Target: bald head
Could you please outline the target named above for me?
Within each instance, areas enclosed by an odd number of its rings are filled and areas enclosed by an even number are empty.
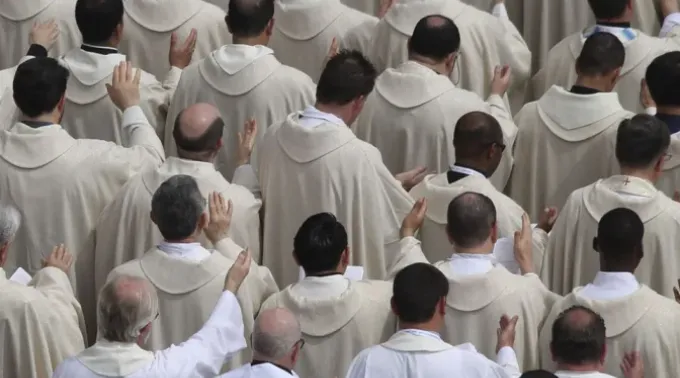
[[[191,106],[180,112],[175,122],[173,133],[177,147],[179,156],[184,158],[196,160],[205,160],[201,157],[206,154],[210,155],[218,150],[221,145],[221,140],[223,133],[224,123],[218,110],[214,105],[203,103],[199,103]]]
[[[105,284],[99,295],[98,316],[99,333],[107,340],[114,342],[135,342],[140,335],[143,328],[153,321],[158,313],[158,297],[155,289],[146,279],[121,274]]]
[[[449,205],[447,212],[447,231],[451,239],[456,246],[464,248],[473,248],[482,245],[490,238],[492,230],[496,222],[496,209],[491,199],[482,194],[473,192],[465,192],[452,200]]]
[[[602,317],[590,309],[582,306],[573,306],[560,314],[553,324],[552,331],[551,350],[553,354],[553,359],[560,364],[578,366],[598,363],[604,360],[606,337],[606,327]]]
[[[252,337],[252,346],[255,359],[267,361],[276,361],[286,357],[294,346],[301,338],[301,332],[300,325],[294,314],[287,309],[283,308],[273,308],[261,312],[255,321],[254,329]]]
[[[459,119],[455,127],[453,144],[455,150],[456,160],[472,159],[476,159],[484,155],[489,148],[494,144],[503,145],[504,141],[501,127],[498,121],[492,116],[486,113],[474,111],[466,114]]]
[[[442,15],[430,15],[423,18],[418,22],[408,43],[409,54],[418,56],[428,58],[438,63],[443,61],[452,54],[458,51],[460,47],[460,36],[458,28],[452,20]]]

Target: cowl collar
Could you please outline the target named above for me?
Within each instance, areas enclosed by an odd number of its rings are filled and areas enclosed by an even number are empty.
[[[173,31],[200,12],[206,3],[199,0],[124,0],[124,7],[127,15],[138,24],[147,29],[161,33]]]
[[[455,289],[450,290],[447,296],[447,305],[450,307],[459,311],[468,312],[477,311],[487,306],[498,298],[511,288],[507,283],[518,279],[518,277],[509,272],[502,265],[495,265],[493,269],[484,274],[464,276],[456,275],[452,273],[449,261],[443,261],[434,265],[441,270]]]
[[[104,340],[100,340],[91,347],[80,353],[76,358],[81,363],[95,374],[107,377],[123,377],[134,373],[149,365],[154,359],[153,353],[145,350],[140,347],[135,343],[123,343],[111,342]]]
[[[99,100],[108,95],[106,88],[106,83],[108,83],[115,67],[120,63],[126,60],[126,56],[122,54],[116,53],[104,55],[85,51],[79,48],[71,51],[64,56],[61,61],[71,73],[71,78],[68,80],[66,96],[68,100],[80,105],[90,104]]]
[[[64,154],[76,145],[77,141],[64,130],[60,127],[49,127],[33,128],[20,122],[16,124],[9,130],[0,131],[0,156],[9,163],[20,168],[29,169],[35,169],[50,163]]]
[[[170,157],[157,169],[148,171],[142,174],[141,178],[147,191],[152,195],[161,185],[165,181],[175,175],[187,175],[196,178],[197,182],[207,181],[212,178],[219,180],[223,180],[222,176],[215,168],[214,163],[183,159],[176,157]]]
[[[199,64],[199,71],[208,84],[216,90],[227,95],[236,96],[245,94],[260,84],[276,71],[281,65],[274,55],[274,51],[264,45],[253,46],[237,44],[224,46],[213,52]]]
[[[381,344],[384,347],[395,351],[406,352],[416,352],[435,353],[455,348],[454,346],[441,340],[441,338],[435,337],[422,333],[408,332],[407,329],[396,333],[387,341]]]
[[[56,0],[32,0],[30,1],[4,1],[0,2],[0,16],[16,22],[27,20],[37,15],[51,5]]]
[[[379,76],[376,82],[376,91],[391,104],[399,108],[405,109],[417,107],[429,102],[447,92],[456,88],[448,77],[439,74],[427,67],[414,61],[408,61],[395,68],[389,68]]]
[[[279,128],[275,130],[277,140],[281,148],[290,158],[298,163],[308,163],[318,159],[342,147],[355,140],[356,137],[349,127],[344,126],[340,126],[334,123],[326,122],[316,127],[312,128],[302,126],[299,121],[302,112],[290,114]]]
[[[658,190],[655,187],[652,183],[644,179],[632,176],[616,175],[609,178],[601,180],[583,190],[583,199],[585,207],[594,220],[599,220],[608,212],[613,209],[621,207],[628,208],[636,212],[645,224],[664,212],[671,204],[671,200]]]
[[[210,257],[198,263],[174,258],[156,248],[154,248],[149,251],[140,259],[139,263],[144,274],[151,283],[162,291],[171,294],[176,295],[185,294],[198,289],[204,286],[221,274],[225,274],[226,270],[225,268],[231,265],[230,261],[219,253],[212,252]]]
[[[275,2],[275,15],[276,21],[275,26],[281,33],[289,38],[296,40],[310,40],[318,35],[331,25],[334,21],[340,17],[347,8],[338,0],[305,0],[301,1],[297,0],[280,0]]]
[[[467,6],[458,0],[401,0],[392,6],[384,17],[384,21],[394,29],[406,36],[411,36],[414,28],[418,21],[426,16],[434,14],[445,14],[453,20],[463,12]]]

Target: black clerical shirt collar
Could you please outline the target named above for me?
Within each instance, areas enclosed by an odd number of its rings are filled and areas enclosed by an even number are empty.
[[[254,366],[264,364],[270,364],[282,370],[283,370],[292,376],[293,376],[293,374],[292,370],[284,367],[278,364],[272,362],[266,361],[257,360],[253,360],[251,364],[251,366]]]
[[[104,46],[97,46],[83,43],[80,48],[84,51],[97,54],[105,55],[114,54],[119,54],[118,49],[112,47]]]
[[[674,134],[680,132],[680,115],[665,114],[661,113],[656,113],[656,117],[666,123],[671,134]]]
[[[597,20],[596,25],[608,27],[628,28],[632,27],[630,22],[610,22],[602,21],[598,21]]]
[[[571,93],[583,95],[588,95],[600,93],[600,91],[596,89],[588,87],[578,85],[574,85],[570,90]]]
[[[42,127],[54,125],[54,123],[41,121],[36,121],[24,120],[20,122],[32,128],[40,128]]]
[[[451,184],[468,176],[468,174],[463,173],[454,171],[450,169],[449,169],[447,173],[447,175],[448,183]],[[485,176],[486,177],[485,173],[471,167],[462,164],[457,163],[453,165],[468,169],[473,170]]]
[[[342,273],[336,272],[324,272],[322,273],[316,273],[306,274],[306,277],[325,277],[337,275],[342,275]]]

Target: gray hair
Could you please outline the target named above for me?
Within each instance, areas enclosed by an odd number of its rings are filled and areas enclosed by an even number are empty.
[[[21,216],[18,210],[14,207],[10,205],[0,205],[0,245],[4,245],[12,242],[20,226],[21,222]]]
[[[139,277],[120,275],[105,284],[99,295],[98,311],[97,315],[99,336],[108,341],[130,343],[136,342],[143,328],[153,321],[159,314],[159,302],[155,288],[145,279]]]
[[[206,201],[202,195],[196,181],[193,177],[186,175],[175,175],[161,184],[152,197],[152,212],[154,221],[165,240],[172,241],[177,241],[185,239],[191,236],[196,230],[201,215],[205,209]]]
[[[255,358],[267,361],[275,361],[286,356],[297,342],[301,339],[301,332],[300,325],[295,315],[285,308],[276,308],[262,311],[255,322],[252,338],[252,347]]]

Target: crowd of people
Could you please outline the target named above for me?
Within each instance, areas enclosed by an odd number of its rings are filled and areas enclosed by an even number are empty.
[[[676,378],[680,376],[680,288],[680,175],[680,2],[674,0],[358,0],[3,0],[0,4],[0,346],[0,378],[238,378],[242,377],[363,378],[612,378]]]

